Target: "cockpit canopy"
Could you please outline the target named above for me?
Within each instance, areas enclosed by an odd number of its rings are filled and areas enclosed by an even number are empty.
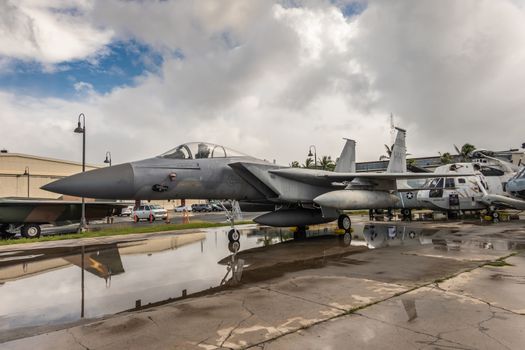
[[[521,178],[525,179],[525,167],[522,167],[522,168],[518,170],[514,178],[517,179],[523,179]]]
[[[160,155],[160,157],[171,159],[196,159],[215,158],[238,157],[246,157],[246,155],[242,153],[223,146],[210,143],[200,142],[192,142],[190,143],[182,144],[171,150]]]

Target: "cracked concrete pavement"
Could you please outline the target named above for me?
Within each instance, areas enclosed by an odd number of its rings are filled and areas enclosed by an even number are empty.
[[[364,348],[401,348],[522,349],[525,339],[525,253],[519,249],[524,241],[522,223],[493,226],[470,226],[462,232],[463,238],[441,236],[436,242],[423,245],[400,245],[365,251],[361,248],[350,248],[348,254],[320,259],[320,264],[306,265],[304,269],[293,269],[214,294],[182,300],[138,311],[123,313],[86,324],[2,343],[1,349],[55,349],[59,348],[76,349],[220,349],[224,348],[301,349]],[[271,261],[273,249],[282,258],[285,245],[276,248],[266,247],[264,253]],[[249,262],[251,253],[260,258],[260,251],[243,253],[243,259]],[[268,264],[267,269],[279,268]]]

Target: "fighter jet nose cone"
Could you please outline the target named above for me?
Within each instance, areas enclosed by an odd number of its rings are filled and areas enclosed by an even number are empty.
[[[126,163],[120,165],[88,171],[67,177],[48,184],[42,187],[43,190],[68,195],[82,197],[108,199],[131,199],[134,194],[134,172],[131,164]]]

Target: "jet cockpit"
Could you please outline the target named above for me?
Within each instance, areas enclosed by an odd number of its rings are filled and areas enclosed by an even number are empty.
[[[521,167],[518,171],[514,177],[508,181],[506,188],[507,192],[514,196],[524,199],[525,199],[525,167]]]
[[[218,158],[243,157],[248,157],[245,154],[220,145],[203,142],[190,142],[178,146],[160,155],[161,158],[176,159],[195,159]]]

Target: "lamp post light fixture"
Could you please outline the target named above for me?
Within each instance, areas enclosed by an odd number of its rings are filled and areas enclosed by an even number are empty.
[[[29,199],[30,195],[30,173],[28,165],[27,167],[26,165],[23,176],[27,176],[27,196]]]
[[[81,133],[83,138],[82,145],[82,172],[85,172],[85,154],[86,136],[85,115],[81,112],[78,117],[78,124],[74,131],[76,133]],[[84,232],[86,229],[85,206],[85,200],[83,196],[82,198],[81,215],[81,219],[79,227],[79,232]],[[81,122],[81,117],[82,119],[82,125]]]
[[[111,152],[107,151],[105,157],[104,163],[107,164],[109,164],[110,167],[112,164],[111,156]]]
[[[316,147],[315,145],[311,145],[310,144],[309,149],[308,157],[310,157],[314,156],[314,168],[317,169],[317,162]],[[313,155],[312,153],[312,147],[314,151]]]

